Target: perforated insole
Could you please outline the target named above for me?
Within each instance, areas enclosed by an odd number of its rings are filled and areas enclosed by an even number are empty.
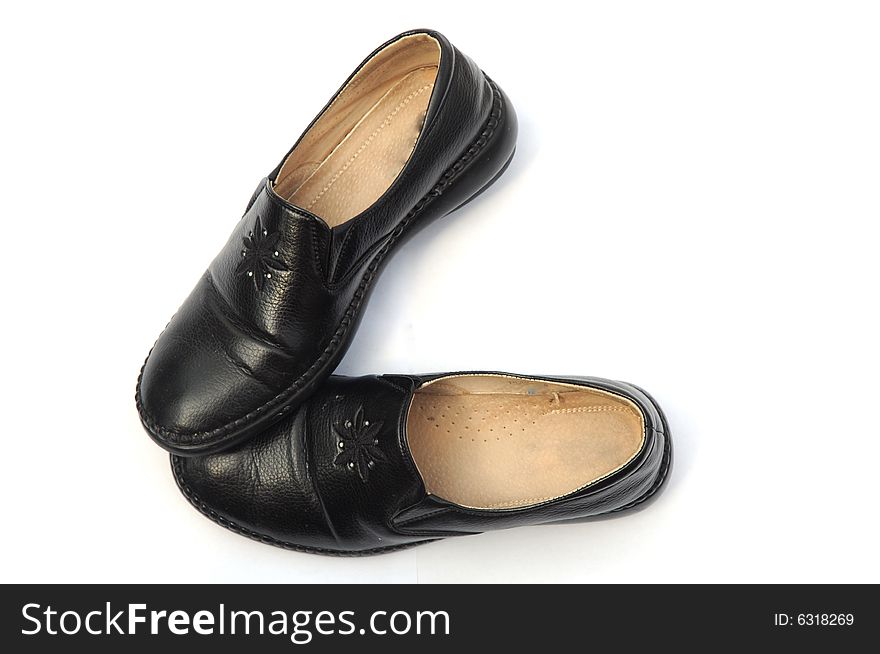
[[[497,509],[528,506],[568,494],[603,478],[624,466],[641,450],[644,437],[643,418],[634,405],[612,394],[589,390],[565,390],[555,393],[461,393],[428,387],[414,396],[407,423],[407,437],[411,452],[429,493],[456,504],[472,508]]]
[[[305,181],[288,196],[288,201],[309,210],[322,218],[332,227],[354,217],[373,204],[388,188],[406,164],[414,148],[424,120],[437,72],[437,66],[427,66],[409,73],[403,77],[375,103]]]

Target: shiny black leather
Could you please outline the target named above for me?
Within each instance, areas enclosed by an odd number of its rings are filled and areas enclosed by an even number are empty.
[[[156,342],[138,378],[136,401],[142,423],[154,440],[167,450],[186,456],[222,451],[267,428],[303,401],[329,376],[348,347],[374,281],[390,253],[419,227],[460,207],[494,181],[512,157],[516,136],[516,117],[506,96],[475,64],[438,33],[424,30],[440,42],[441,60],[422,132],[408,163],[384,196],[360,215],[332,229],[322,219],[281,199],[271,187],[281,165],[261,182],[229,240]],[[273,279],[241,275],[242,256],[253,257]]]
[[[265,543],[290,549],[330,554],[366,554],[383,552],[440,538],[526,525],[572,520],[630,509],[650,498],[664,482],[671,464],[671,440],[661,409],[644,391],[625,383],[592,378],[542,378],[605,390],[633,401],[645,418],[646,439],[638,455],[618,472],[569,495],[526,508],[490,510],[464,508],[427,494],[407,445],[406,422],[414,391],[426,382],[446,375],[413,376],[396,375],[353,378],[331,376],[316,393],[283,420],[235,450],[202,457],[171,457],[173,471],[182,493],[199,511],[222,526]],[[340,458],[339,438],[347,430],[365,436],[373,464]]]

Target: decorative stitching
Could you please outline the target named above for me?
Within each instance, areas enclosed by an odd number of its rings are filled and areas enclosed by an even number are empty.
[[[346,420],[342,423],[333,423],[333,430],[339,438],[337,445],[339,451],[334,460],[334,464],[344,466],[351,470],[355,470],[363,483],[368,482],[370,470],[375,467],[376,462],[387,462],[387,458],[379,447],[378,435],[382,428],[384,423],[376,420],[372,423],[364,418],[363,406],[359,406],[353,419]]]
[[[385,63],[379,68],[370,72],[365,76],[360,75],[361,69],[352,74],[351,81],[345,84],[334,99],[330,102],[314,121],[313,125],[317,125],[320,119],[326,115],[349,91],[355,90],[364,82],[394,64],[394,60],[392,59]],[[283,186],[285,182],[299,170],[301,166],[286,173],[283,178],[276,180],[277,186]],[[305,135],[312,141],[324,136],[329,129],[325,126],[321,132],[316,131],[313,136]],[[287,161],[293,150],[286,156],[281,169],[287,164]],[[426,68],[432,68],[435,66],[424,66],[415,70],[420,70]],[[304,138],[303,143],[306,142]]]
[[[362,71],[374,61],[376,56],[381,56],[384,50],[387,57],[387,52],[384,47],[372,55],[350,76],[349,81],[345,83],[336,96],[322,112],[320,116],[324,115],[347,95],[356,90],[368,80],[377,76],[395,64],[396,57],[389,58],[383,63],[379,67],[365,73]],[[399,54],[402,54],[413,47],[414,44],[405,44],[399,49]],[[385,45],[399,45],[400,40]]]
[[[556,500],[565,497],[565,495],[553,495],[555,496],[550,496],[535,498],[528,498],[519,502],[503,502],[485,505],[485,507],[481,507],[479,508],[492,509],[512,508],[523,509],[535,508],[531,505],[541,502],[545,502],[549,500]],[[572,494],[584,490],[584,487],[572,491]]]
[[[375,129],[354,154],[349,159],[333,176],[320,192],[306,205],[305,209],[310,210],[347,170],[366,149],[380,133],[384,128],[391,124],[393,119],[412,99],[426,90],[433,87],[433,83],[423,86],[410,94],[387,116],[379,127]]]
[[[204,432],[177,432],[161,427],[145,412],[140,395],[140,388],[145,367],[152,350],[148,354],[137,380],[136,393],[136,405],[143,424],[154,438],[171,445],[201,443],[209,439],[229,433],[262,412],[288,401],[297,392],[308,384],[337,351],[353,322],[354,315],[359,310],[365,296],[365,292],[376,276],[379,266],[392,247],[415,218],[450,186],[461,171],[486,145],[494,133],[503,115],[500,91],[495,83],[487,77],[494,99],[492,109],[480,135],[457,161],[446,170],[432,190],[416,204],[392,232],[391,236],[369,266],[336,330],[321,355],[292,385],[259,407],[221,427]]]
[[[265,280],[271,279],[273,271],[281,271],[285,272],[289,270],[281,258],[279,252],[276,248],[281,235],[277,231],[271,233],[263,227],[260,216],[258,215],[254,226],[247,236],[242,239],[243,247],[241,254],[242,258],[235,270],[236,275],[246,275],[252,279],[257,291],[262,291]]]
[[[546,412],[542,415],[586,413],[614,412],[629,413],[638,416],[631,408],[618,406],[606,405],[596,405],[592,406],[585,406],[553,409]]]
[[[316,267],[316,271],[322,280],[326,280],[326,272],[324,269],[324,265],[318,253],[318,246],[319,240],[317,234],[317,223],[314,221],[309,221],[312,241],[312,251]]]

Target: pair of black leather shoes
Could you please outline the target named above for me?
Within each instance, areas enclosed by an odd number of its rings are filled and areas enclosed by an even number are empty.
[[[145,429],[158,444],[171,452],[175,480],[194,507],[224,527],[267,543],[292,549],[339,554],[375,553],[449,536],[612,513],[635,506],[656,492],[669,470],[671,446],[662,411],[648,395],[630,384],[590,378],[551,378],[494,373],[341,377],[330,375],[348,347],[377,276],[390,254],[420,227],[464,205],[501,176],[514,154],[517,126],[514,110],[502,90],[439,32],[420,30],[402,34],[377,49],[357,68],[274,171],[259,184],[233,234],[155,344],[139,376],[135,400]]]

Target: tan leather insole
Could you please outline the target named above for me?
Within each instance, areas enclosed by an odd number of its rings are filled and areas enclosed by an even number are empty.
[[[323,161],[310,164],[315,169],[301,184],[286,196],[291,203],[309,210],[322,218],[332,227],[357,215],[374,203],[387,189],[396,178],[408,160],[415,146],[424,120],[437,72],[437,66],[426,66],[408,73],[392,85],[366,112]]]
[[[644,442],[644,418],[636,405],[612,393],[570,385],[499,376],[449,376],[423,386],[415,394],[407,420],[407,441],[428,493],[462,506],[485,509],[502,509],[533,505],[568,494],[604,478],[624,466],[638,454]]]

